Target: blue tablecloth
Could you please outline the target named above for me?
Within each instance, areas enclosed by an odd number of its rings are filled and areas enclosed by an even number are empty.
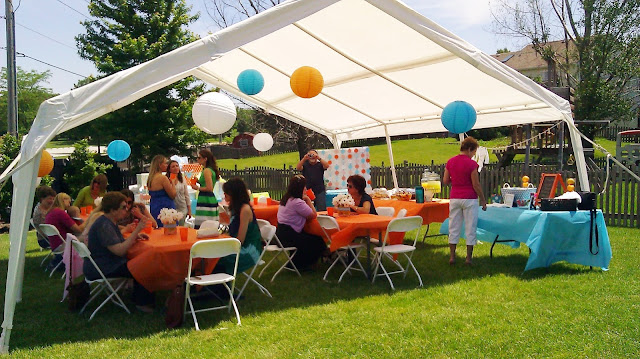
[[[612,253],[607,230],[602,212],[598,209],[596,219],[599,241],[599,249],[595,244],[595,230],[593,238],[593,252],[598,254],[592,255],[589,248],[590,228],[590,211],[570,211],[548,212],[515,208],[508,208],[488,207],[486,211],[479,210],[477,239],[492,243],[497,236],[502,240],[512,240],[517,241],[504,243],[516,248],[523,242],[531,251],[525,270],[549,266],[553,263],[564,260],[571,263],[589,266],[600,267],[604,270],[608,268]],[[448,218],[442,225],[440,230],[440,234],[448,234]]]

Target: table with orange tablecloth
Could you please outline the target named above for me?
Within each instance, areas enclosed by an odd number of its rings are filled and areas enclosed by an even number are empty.
[[[334,251],[351,243],[357,236],[369,236],[371,232],[383,233],[386,229],[393,217],[382,216],[367,214],[355,214],[347,216],[334,216],[341,230],[331,234],[331,239],[330,250]],[[318,221],[315,219],[311,221],[308,221],[304,228],[305,232],[323,237],[327,240]],[[326,214],[326,212],[319,212],[319,214]]]
[[[262,204],[264,203],[253,204],[252,202],[251,207],[252,206],[257,219],[263,219],[269,221],[272,225],[277,226],[277,214],[279,206],[279,202],[273,202],[273,204]],[[220,223],[229,223],[230,220],[225,212],[221,211],[220,214]]]
[[[178,233],[171,235],[164,235],[163,229],[152,230],[149,236],[149,240],[136,242],[127,253],[128,261],[127,265],[134,278],[149,291],[170,290],[183,281],[187,274],[190,249],[195,242],[204,238],[197,238],[197,230],[189,228],[187,241],[181,241],[178,227]],[[218,259],[205,260],[204,273],[211,273],[216,264]],[[194,260],[193,268],[197,268],[201,265]],[[215,238],[229,237],[226,234]]]
[[[449,217],[449,199],[441,199],[437,201],[421,203],[417,203],[414,201],[406,201],[391,199],[387,200],[381,199],[375,199],[373,200],[375,207],[394,207],[396,215],[400,209],[406,209],[407,213],[406,216],[421,216],[423,219],[423,225],[427,225],[434,222],[439,222],[441,223]]]

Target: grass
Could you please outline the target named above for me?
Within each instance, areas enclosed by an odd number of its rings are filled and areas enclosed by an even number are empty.
[[[501,245],[495,246],[493,259],[489,258],[489,244],[477,245],[474,267],[447,265],[447,245],[445,237],[428,238],[427,244],[419,244],[414,260],[425,284],[425,288],[417,289],[417,279],[410,274],[406,279],[395,277],[398,290],[392,292],[385,280],[370,284],[362,276],[354,275],[337,284],[337,271],[327,283],[322,280],[325,264],[316,272],[304,273],[300,278],[286,271],[273,282],[261,279],[275,297],[267,298],[250,285],[239,305],[243,326],[236,326],[231,313],[220,311],[199,314],[202,331],[195,333],[190,320],[179,330],[165,330],[162,314],[126,313],[109,304],[89,323],[87,314],[70,313],[60,301],[62,281],[47,276],[38,265],[45,252],[38,251],[33,232],[28,237],[23,301],[18,304],[11,339],[12,355],[16,357],[131,357],[152,358],[183,357],[277,358],[320,357],[326,358],[451,357],[594,357],[636,357],[640,349],[638,334],[640,327],[640,271],[637,260],[639,229],[608,228],[614,255],[608,273],[562,262],[547,268],[523,272],[528,256],[527,248],[514,249]],[[8,253],[7,234],[0,235],[0,278],[5,278]],[[160,293],[156,301],[159,305],[165,301],[166,293]],[[458,253],[460,263],[465,249],[460,247]]]
[[[425,138],[419,139],[391,141],[395,164],[399,164],[403,161],[420,164],[431,164],[432,160],[436,164],[446,163],[448,159],[459,152],[459,142],[453,138]],[[232,169],[236,166],[239,168],[263,166],[277,168],[281,168],[285,165],[295,166],[299,160],[297,151],[288,153],[239,159],[222,159],[217,161],[219,168]],[[389,165],[389,158],[386,144],[370,146],[371,166],[378,166],[382,164]],[[489,141],[479,141],[480,145],[492,148],[510,145],[510,138],[503,137]],[[616,142],[599,138],[595,141],[615,156]],[[491,162],[497,161],[497,157],[490,152]],[[515,160],[524,161],[524,155],[517,155]],[[599,151],[595,152],[596,157],[606,157]]]

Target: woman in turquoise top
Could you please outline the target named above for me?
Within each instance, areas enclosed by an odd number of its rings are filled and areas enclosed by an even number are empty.
[[[100,174],[95,176],[90,186],[87,186],[81,189],[76,198],[73,205],[77,207],[84,207],[91,206],[95,207],[95,199],[99,197],[103,197],[105,195],[108,183],[106,175]]]
[[[218,221],[218,203],[213,191],[216,182],[220,177],[215,159],[211,151],[205,149],[200,151],[197,160],[197,162],[204,167],[197,184],[192,184],[192,188],[199,191],[195,215],[195,228],[199,229],[200,225],[206,220],[213,220]]]
[[[229,205],[231,216],[229,228],[229,234],[233,237],[237,238],[242,244],[239,257],[237,273],[241,273],[255,266],[259,258],[263,248],[260,230],[257,223],[255,215],[251,206],[247,189],[245,183],[239,178],[233,178],[223,184],[223,188],[225,199]],[[218,264],[225,273],[232,274],[235,263],[235,255],[230,255],[220,259]]]

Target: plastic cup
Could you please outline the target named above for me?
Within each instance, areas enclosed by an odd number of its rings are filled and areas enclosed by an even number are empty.
[[[175,180],[177,178],[177,174],[175,173],[170,173],[170,178],[171,180]]]
[[[310,200],[312,200],[312,201],[316,198],[314,193],[312,189],[307,189],[306,193]]]
[[[327,213],[329,216],[333,216],[334,214],[334,207],[327,207]]]
[[[83,216],[87,215],[86,207],[82,207],[80,208],[81,212],[82,217]]]
[[[196,184],[197,182],[197,178],[193,177],[190,179],[190,183],[192,186]]]
[[[179,230],[181,242],[182,241],[184,242],[188,240],[188,231],[189,229],[185,227],[180,227]]]
[[[256,197],[254,197],[253,200],[254,205],[257,205],[258,203],[258,198]]]

